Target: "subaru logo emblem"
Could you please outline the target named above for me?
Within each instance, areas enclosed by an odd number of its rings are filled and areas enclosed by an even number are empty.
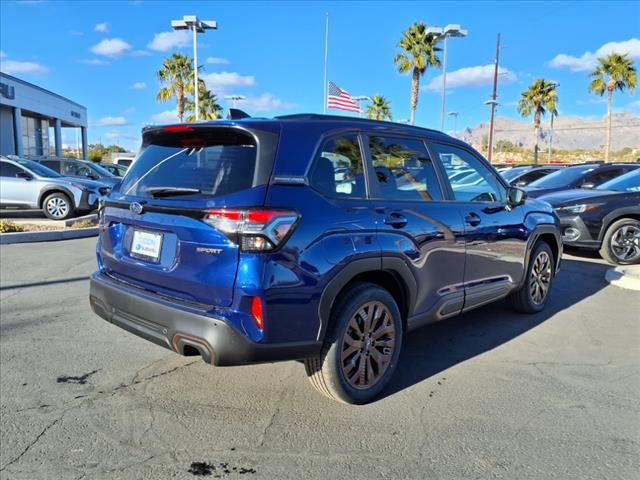
[[[129,205],[129,207],[130,211],[134,213],[139,215],[143,213],[143,207],[140,203],[136,202],[134,202]]]

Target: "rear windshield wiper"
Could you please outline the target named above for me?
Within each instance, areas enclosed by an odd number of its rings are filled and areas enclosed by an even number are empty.
[[[179,187],[150,187],[145,189],[145,193],[149,194],[154,198],[175,196],[195,194],[201,193],[200,189],[193,188]]]

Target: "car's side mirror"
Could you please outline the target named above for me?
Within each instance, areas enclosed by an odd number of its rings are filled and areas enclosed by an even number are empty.
[[[507,203],[511,208],[516,207],[525,203],[526,197],[526,192],[518,188],[510,187],[507,191]]]
[[[34,176],[27,172],[18,172],[16,175],[17,178],[21,178],[28,181],[33,180]]]
[[[592,189],[596,186],[595,183],[591,182],[587,182],[583,184],[582,184],[581,188],[588,189]]]

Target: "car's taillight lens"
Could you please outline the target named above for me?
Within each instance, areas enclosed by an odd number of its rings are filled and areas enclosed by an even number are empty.
[[[242,251],[255,252],[274,250],[284,242],[292,231],[300,217],[295,211],[285,210],[257,209],[209,209],[204,212],[203,221],[225,234],[232,240],[240,245]]]
[[[254,320],[259,330],[263,330],[263,316],[262,303],[259,297],[253,297],[251,307],[251,313]]]

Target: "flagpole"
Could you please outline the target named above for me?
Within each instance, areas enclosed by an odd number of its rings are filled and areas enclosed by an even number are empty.
[[[328,82],[327,74],[328,70],[328,45],[329,23],[329,15],[327,11],[326,16],[325,43],[324,66],[324,85],[323,96],[324,94],[323,101],[323,113],[327,114],[326,113],[327,107],[327,98],[328,94],[327,90]]]

